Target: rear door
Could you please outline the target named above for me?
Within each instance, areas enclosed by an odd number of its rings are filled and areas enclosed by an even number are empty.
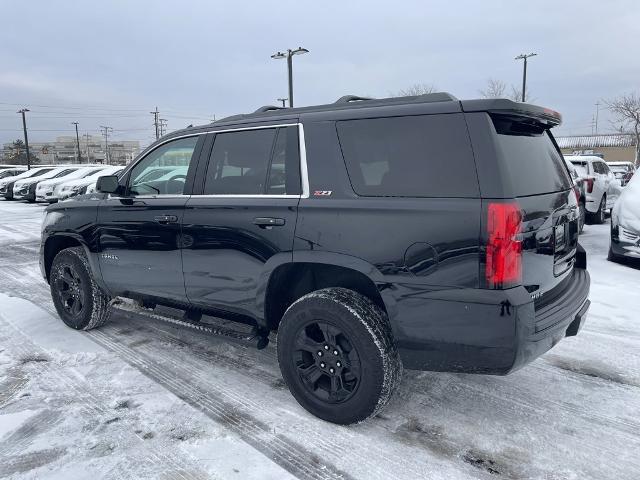
[[[177,301],[186,301],[182,270],[180,224],[190,192],[190,184],[196,164],[192,159],[196,159],[205,137],[195,135],[165,142],[147,154],[122,178],[123,194],[113,195],[102,201],[98,209],[97,230],[99,249],[99,261],[104,282],[114,294],[138,294],[171,299]],[[161,167],[165,170],[165,175],[149,180],[149,172]]]
[[[209,155],[203,154],[204,163],[198,170],[198,177],[204,181],[195,187],[193,196],[188,200],[183,221],[183,266],[186,291],[189,301],[196,305],[248,316],[260,316],[255,303],[257,286],[263,273],[281,263],[291,261],[293,238],[296,222],[297,208],[301,191],[298,125],[282,125],[273,127],[251,127],[211,134],[212,147]]]

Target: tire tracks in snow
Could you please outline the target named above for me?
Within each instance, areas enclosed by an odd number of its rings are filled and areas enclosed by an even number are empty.
[[[275,375],[266,369],[245,368],[260,361],[258,357],[266,356],[272,364],[277,365],[274,352],[270,349],[256,351],[255,357],[245,353],[246,348],[239,348],[230,355],[203,349],[200,345],[189,345],[180,338],[177,329],[168,324],[158,325],[157,321],[146,319],[146,315],[135,312],[134,315],[142,315],[144,319],[133,319],[138,321],[143,320],[144,329],[152,329],[157,334],[155,339],[179,349],[188,350],[188,356],[183,356],[179,363],[166,354],[166,348],[162,345],[155,345],[150,342],[130,347],[147,356],[147,358],[172,371],[179,377],[195,381],[190,381],[204,386],[205,390],[229,398],[235,404],[241,405],[244,410],[260,418],[272,418],[276,423],[279,419],[274,414],[273,402],[260,403],[251,389],[246,386],[254,382],[273,388],[273,384],[282,378],[279,373]],[[368,478],[385,480],[396,476],[389,470],[389,466],[416,478],[425,475],[425,463],[416,462],[407,458],[400,460],[390,455],[383,448],[370,442],[363,445],[363,435],[354,431],[350,427],[328,426],[324,423],[311,418],[297,425],[296,432],[305,435],[315,454],[324,458],[334,458],[342,452],[348,452],[360,469],[367,472]],[[205,373],[212,363],[223,365],[232,374],[225,377],[224,389],[220,389],[220,384]],[[122,340],[118,333],[106,327],[100,331],[108,336],[115,342],[121,344]],[[384,464],[369,461],[371,458],[384,459]],[[389,430],[371,425],[377,430],[389,434]],[[202,338],[210,336],[197,335]]]
[[[257,420],[252,415],[232,404],[230,400],[240,400],[229,394],[227,400],[218,392],[207,390],[188,381],[190,376],[188,372],[176,365],[172,366],[172,371],[159,365],[157,360],[126,346],[103,331],[98,330],[90,332],[90,336],[99,344],[110,350],[118,353],[123,360],[173,393],[187,403],[200,410],[218,423],[224,425],[239,436],[242,440],[286,470],[301,479],[319,480],[350,479],[350,475],[337,469],[333,465],[325,463],[299,444],[281,434],[274,433],[266,423]]]
[[[111,409],[103,407],[109,401],[93,391],[90,385],[65,371],[55,367],[50,360],[39,364],[39,368],[45,384],[53,391],[63,389],[73,393],[73,398],[80,406],[80,410],[87,420],[113,415]],[[115,438],[125,444],[129,444],[128,440],[133,440],[141,446],[146,453],[142,458],[137,457],[138,463],[145,463],[156,469],[159,465],[163,466],[163,470],[177,478],[184,480],[200,480],[212,477],[203,471],[194,471],[195,460],[187,459],[174,453],[163,454],[159,453],[140,434],[118,431]],[[28,432],[21,432],[18,437],[4,442],[5,447],[0,449],[0,456],[21,452],[31,442],[31,438],[41,432],[53,427],[54,423],[61,420],[61,413],[57,416],[48,410],[44,410],[42,419],[38,418],[36,422],[30,424]],[[13,343],[12,351],[19,357],[36,353],[48,356],[46,351],[34,343],[23,333],[11,323],[0,317],[0,323],[13,330],[23,341]]]

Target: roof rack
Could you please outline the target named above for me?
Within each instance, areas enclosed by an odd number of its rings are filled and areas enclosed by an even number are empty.
[[[259,108],[252,113],[263,113],[269,111],[281,110],[286,108],[287,107],[282,107],[270,105],[266,105]]]
[[[334,102],[334,104],[343,104],[352,102],[357,101],[373,100],[373,98],[369,97],[364,97],[353,95],[344,95]]]
[[[451,94],[447,92],[436,92],[432,93],[417,95],[416,98],[426,102],[434,102],[453,101],[457,101],[457,98]]]

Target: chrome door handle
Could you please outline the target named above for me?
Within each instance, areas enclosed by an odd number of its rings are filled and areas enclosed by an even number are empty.
[[[258,226],[262,228],[269,227],[277,226],[281,226],[285,225],[285,219],[281,218],[267,217],[257,217],[253,219],[253,224]]]
[[[163,224],[176,223],[178,219],[177,216],[173,215],[161,215],[154,217],[154,219],[157,223]]]

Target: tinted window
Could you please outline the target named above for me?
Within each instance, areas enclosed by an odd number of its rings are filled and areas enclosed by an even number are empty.
[[[570,188],[572,184],[561,154],[556,147],[548,131],[539,131],[526,125],[520,125],[509,120],[494,119],[497,135],[497,144],[502,156],[504,167],[511,181],[516,195],[523,196],[562,191]]]
[[[77,170],[75,169],[66,169],[59,172],[55,175],[54,174],[53,178],[58,178],[63,177]]]
[[[473,197],[479,195],[475,165],[463,116],[458,114],[353,120],[336,122],[342,150],[352,185],[357,195],[370,196],[451,197]]]
[[[145,156],[131,171],[129,179],[129,194],[134,195],[178,195],[183,194],[188,169],[199,137],[195,136],[175,140],[162,145]]]
[[[287,194],[299,194],[299,161],[297,127],[285,127],[277,129],[258,129],[216,134],[212,151],[208,166],[203,194],[223,194],[249,195],[270,194],[274,195]]]

